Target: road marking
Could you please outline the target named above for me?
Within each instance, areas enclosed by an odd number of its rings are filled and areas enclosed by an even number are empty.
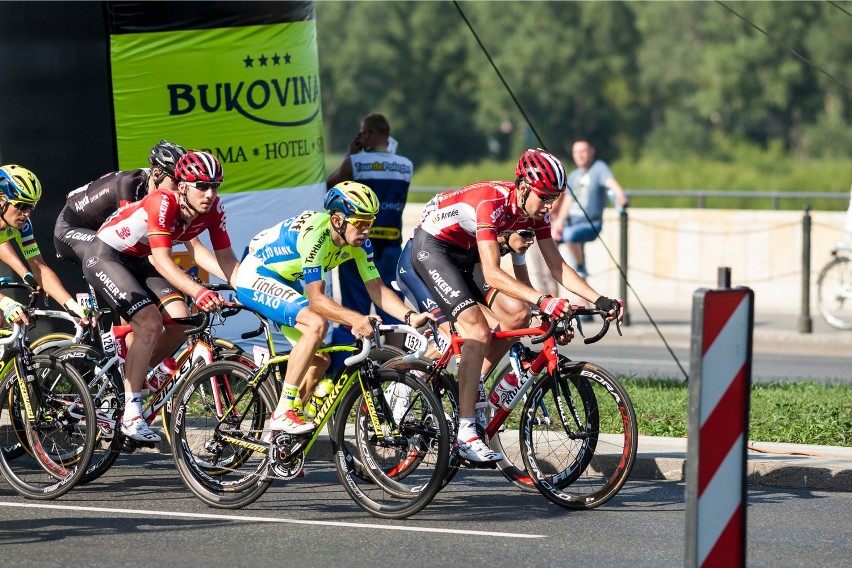
[[[104,513],[111,514],[120,513],[132,515],[139,517],[152,516],[175,517],[211,520],[226,520],[250,522],[260,522],[360,528],[372,530],[384,530],[465,535],[476,536],[491,536],[503,538],[511,538],[528,539],[543,538],[547,535],[510,533],[486,531],[450,529],[396,525],[379,525],[332,521],[319,521],[220,514],[189,513],[168,511],[135,510],[131,509],[70,506],[50,504],[16,503],[0,502],[0,506],[24,508],[62,510],[66,511]]]

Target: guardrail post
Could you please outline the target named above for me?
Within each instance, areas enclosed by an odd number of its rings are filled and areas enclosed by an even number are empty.
[[[811,255],[811,224],[810,205],[805,205],[802,226],[802,261],[801,306],[801,310],[798,325],[798,329],[800,333],[812,333],[813,329],[813,323],[810,314],[810,277]]]
[[[619,297],[623,302],[623,325],[630,325],[630,320],[628,308],[627,272],[628,268],[628,216],[626,208],[620,209],[620,264],[622,273],[620,283]]]

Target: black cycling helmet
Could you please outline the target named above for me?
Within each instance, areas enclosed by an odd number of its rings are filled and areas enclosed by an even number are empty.
[[[181,146],[174,144],[163,139],[159,143],[152,147],[150,152],[149,161],[152,166],[160,168],[165,174],[173,178],[175,177],[175,168],[180,158],[187,153],[186,149]]]

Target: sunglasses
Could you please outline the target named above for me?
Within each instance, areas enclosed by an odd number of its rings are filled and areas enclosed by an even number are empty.
[[[528,240],[534,238],[534,231],[531,229],[521,229],[516,231],[517,234],[523,238]]]
[[[210,182],[200,181],[191,183],[189,182],[185,182],[187,185],[204,192],[211,189],[215,192],[218,192],[221,182]]]
[[[19,201],[11,201],[10,199],[10,204],[17,208],[20,212],[24,213],[32,211],[35,207],[35,204],[27,202]]]
[[[359,230],[363,230],[371,228],[375,222],[375,218],[368,219],[351,217],[343,217],[344,221],[350,224]]]

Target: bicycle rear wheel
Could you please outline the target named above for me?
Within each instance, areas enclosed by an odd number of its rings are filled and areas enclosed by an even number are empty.
[[[26,451],[13,460],[8,452],[0,452],[0,469],[6,479],[19,494],[32,499],[55,499],[70,491],[84,474],[92,455],[97,429],[89,427],[96,423],[95,410],[85,382],[73,368],[51,356],[32,356],[32,379],[25,383],[27,402],[24,398],[15,368],[11,368],[0,387],[0,446],[7,447],[17,441]]]
[[[634,409],[624,388],[610,373],[590,362],[561,362],[556,375],[541,377],[532,388],[524,406],[521,424],[521,446],[523,460],[536,488],[552,502],[569,509],[590,509],[600,506],[616,495],[628,478],[636,457],[638,433]],[[547,408],[547,416],[541,408]]]
[[[380,518],[401,519],[415,514],[428,504],[440,489],[445,476],[450,446],[448,427],[440,402],[429,387],[416,378],[391,369],[379,369],[375,378],[371,380],[370,391],[365,399],[358,385],[353,385],[343,397],[335,413],[334,427],[331,436],[338,475],[342,485],[355,502],[370,514]],[[406,386],[405,403],[397,406],[396,419],[384,393],[396,383]],[[358,456],[370,480],[366,481],[354,472],[351,456]],[[371,421],[369,407],[375,408],[378,426]],[[411,460],[417,460],[416,467],[407,467]]]
[[[267,490],[273,479],[268,474],[269,459],[265,437],[268,432],[267,418],[278,402],[271,384],[264,382],[255,390],[249,385],[254,372],[238,362],[222,361],[197,369],[190,375],[175,397],[175,409],[170,430],[174,442],[173,453],[176,466],[185,484],[200,499],[214,507],[231,509],[245,506],[255,501]],[[223,433],[238,439],[242,444],[231,443],[222,438]]]
[[[830,261],[821,271],[818,278],[818,304],[820,313],[827,323],[838,329],[847,330],[852,329],[852,258],[841,256]]]
[[[116,461],[121,452],[119,440],[114,441],[115,431],[109,424],[117,424],[123,412],[124,386],[114,367],[105,373],[101,373],[105,356],[96,348],[86,345],[75,345],[55,350],[55,356],[73,367],[87,384],[98,416],[98,430],[93,454],[85,473],[78,483],[85,484],[100,478]]]

